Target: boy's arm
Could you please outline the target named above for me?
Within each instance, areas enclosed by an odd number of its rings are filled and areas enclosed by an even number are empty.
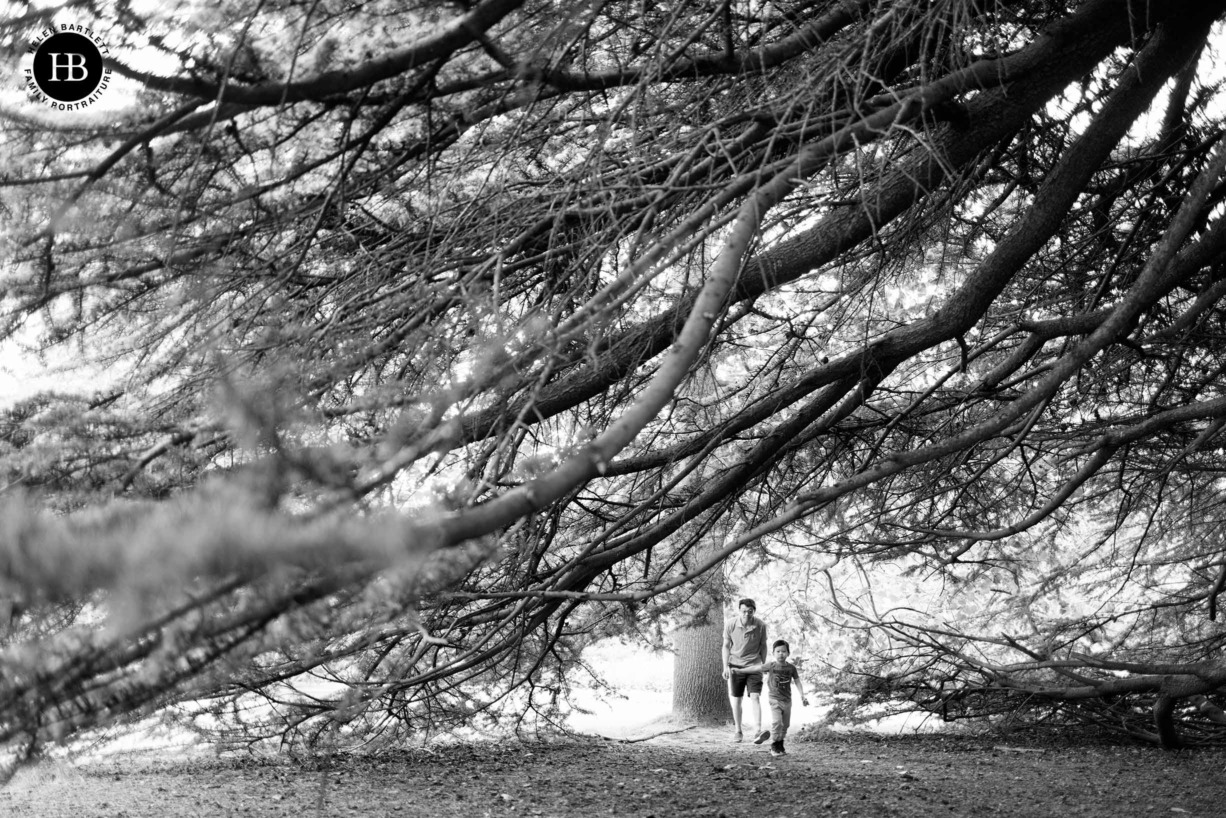
[[[801,697],[802,704],[808,707],[808,701],[804,692],[799,671],[797,671],[794,677],[794,682]]]
[[[760,673],[770,671],[772,663],[768,662],[763,662],[742,668],[740,669],[747,673]]]

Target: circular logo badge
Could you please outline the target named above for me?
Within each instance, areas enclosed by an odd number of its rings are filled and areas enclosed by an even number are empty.
[[[75,103],[88,97],[97,89],[103,78],[103,58],[100,50],[93,40],[81,34],[70,32],[60,32],[43,40],[35,52],[32,66],[33,78],[39,90],[52,100],[64,103]]]

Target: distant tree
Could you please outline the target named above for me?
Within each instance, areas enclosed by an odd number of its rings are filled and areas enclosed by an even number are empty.
[[[871,569],[884,562],[983,593],[951,620],[840,602],[844,624],[873,634],[848,672],[862,701],[924,708],[953,718],[1010,712],[1100,724],[1175,744],[1175,714],[1212,739],[1218,723],[1185,705],[1226,685],[1217,604],[1226,582],[1220,454],[1226,417],[1222,107],[1212,52],[1226,0],[798,0],[373,2],[319,2],[178,3],[139,12],[128,3],[97,2],[40,10],[14,5],[0,30],[6,76],[19,77],[29,34],[47,22],[84,22],[108,44],[118,111],[54,112],[31,102],[3,107],[2,336],[51,362],[73,361],[92,388],[50,390],[10,406],[1,424],[0,595],[11,612],[0,662],[0,740],[21,754],[94,725],[177,705],[247,742],[379,741],[494,718],[522,728],[555,717],[584,644],[675,610],[692,584],[730,555],[815,554]],[[686,558],[733,520],[739,532],[707,560]]]

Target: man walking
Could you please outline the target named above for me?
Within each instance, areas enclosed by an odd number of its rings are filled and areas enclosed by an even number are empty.
[[[755,739],[762,733],[761,705],[760,698],[763,682],[762,672],[753,673],[745,672],[743,668],[761,664],[765,661],[767,652],[767,635],[765,623],[755,617],[756,605],[752,599],[744,598],[738,602],[738,616],[725,624],[723,635],[723,678],[728,681],[728,689],[735,725],[734,742],[742,742],[742,698],[748,691],[755,726],[754,731]]]

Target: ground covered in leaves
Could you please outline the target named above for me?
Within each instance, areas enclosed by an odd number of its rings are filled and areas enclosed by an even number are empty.
[[[659,816],[946,816],[1199,816],[1226,815],[1226,751],[1165,751],[1148,747],[937,736],[895,738],[825,734],[816,740],[790,742],[788,756],[773,759],[762,745],[728,743],[725,730],[693,729],[633,742],[601,740],[443,745],[373,757],[335,759],[325,762],[115,760],[84,765],[56,762],[22,770],[0,793],[0,815],[30,817],[182,818],[186,816],[432,816]]]

